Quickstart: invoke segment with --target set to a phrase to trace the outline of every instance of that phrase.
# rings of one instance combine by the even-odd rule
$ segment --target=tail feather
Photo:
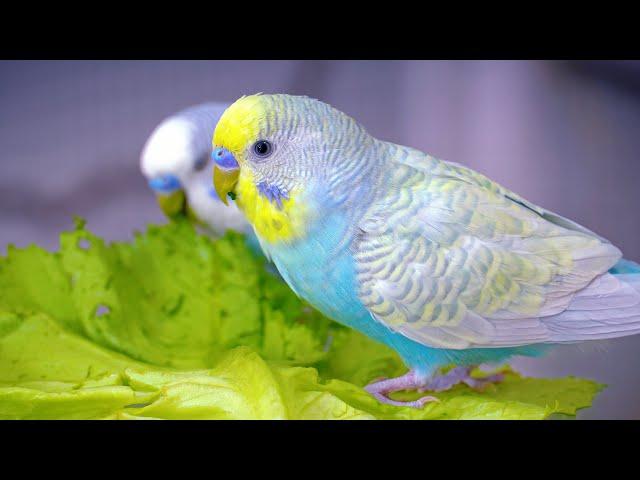
[[[630,286],[640,293],[640,273],[633,273],[631,274],[619,274],[615,275],[616,278]]]
[[[636,291],[640,292],[640,264],[627,259],[621,259],[608,271],[621,281],[633,287]]]
[[[567,343],[585,340],[592,340],[618,337],[632,335],[640,333],[640,274],[604,274],[595,280],[587,287],[576,295],[565,311],[559,314],[541,319],[549,330],[552,342]]]

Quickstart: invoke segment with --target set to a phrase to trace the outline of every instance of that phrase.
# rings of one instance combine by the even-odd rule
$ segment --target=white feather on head
[[[172,115],[161,122],[154,130],[144,145],[140,158],[140,167],[143,174],[148,180],[161,175],[173,175],[180,181],[190,207],[199,219],[208,226],[212,233],[219,235],[230,229],[243,232],[249,231],[250,227],[241,212],[233,204],[228,207],[211,195],[212,181],[211,168],[206,167],[199,171],[194,167],[199,160],[209,161],[212,148],[211,141],[216,124],[228,104],[212,102],[191,107]]]

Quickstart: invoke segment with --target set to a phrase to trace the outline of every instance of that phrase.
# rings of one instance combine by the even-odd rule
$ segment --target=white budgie
[[[159,124],[146,142],[141,155],[141,169],[148,181],[150,187],[156,194],[159,205],[168,218],[183,213],[187,214],[214,236],[222,235],[228,228],[245,233],[251,233],[251,227],[236,207],[226,208],[219,199],[212,185],[211,176],[211,138],[218,120],[229,104],[211,102],[191,107],[170,116]]]

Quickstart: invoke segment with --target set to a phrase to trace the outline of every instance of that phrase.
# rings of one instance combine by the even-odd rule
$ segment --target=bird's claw
[[[422,408],[425,404],[433,402],[441,402],[438,398],[431,396],[424,396],[416,400],[412,401],[402,401],[394,400],[390,398],[383,393],[377,392],[372,391],[367,388],[364,388],[380,402],[384,404],[396,406],[401,407]]]
[[[440,400],[435,397],[428,395],[413,401],[396,401],[387,396],[391,393],[403,390],[416,390],[421,393],[427,391],[441,392],[447,390],[460,383],[464,384],[477,391],[483,391],[491,384],[501,382],[504,378],[504,374],[500,373],[480,378],[471,377],[471,367],[456,367],[445,374],[436,376],[426,381],[412,371],[400,377],[389,379],[378,379],[366,386],[365,390],[382,403],[397,406],[406,407],[421,408],[427,403]]]
[[[504,374],[498,373],[500,374],[495,374],[485,377],[479,378],[475,378],[469,377],[462,381],[466,384],[466,385],[475,390],[481,392],[486,390],[488,386],[493,384],[502,382],[504,379]]]
[[[366,386],[364,389],[382,403],[395,406],[404,407],[421,408],[427,403],[440,401],[436,397],[430,396],[425,396],[413,401],[400,401],[389,398],[387,394],[402,390],[411,390],[416,389],[419,385],[419,378],[411,371],[400,377],[390,379],[386,379],[373,382]]]

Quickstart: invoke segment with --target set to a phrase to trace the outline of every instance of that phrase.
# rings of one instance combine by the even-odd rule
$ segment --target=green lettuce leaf
[[[382,405],[361,388],[375,378],[399,375],[406,370],[397,355],[388,348],[331,321],[297,298],[288,287],[267,271],[264,260],[253,255],[242,235],[231,232],[215,242],[197,233],[189,223],[180,220],[163,226],[150,226],[144,234],[137,233],[133,241],[107,244],[77,220],[75,230],[61,234],[59,251],[51,253],[32,245],[21,250],[9,246],[7,256],[0,259],[0,418],[5,419],[377,419],[543,419],[555,414],[574,415],[578,409],[588,407],[602,386],[588,380],[574,378],[554,379],[524,378],[506,369],[506,381],[479,393],[462,385],[437,395],[441,402],[429,404],[420,410]],[[397,398],[415,398],[417,393],[407,393]]]

